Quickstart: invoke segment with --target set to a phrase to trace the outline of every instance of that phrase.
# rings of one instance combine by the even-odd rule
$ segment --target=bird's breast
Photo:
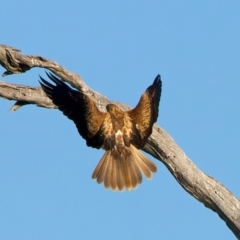
[[[118,148],[126,147],[125,146],[123,138],[123,134],[121,130],[118,130],[115,134],[115,146]]]

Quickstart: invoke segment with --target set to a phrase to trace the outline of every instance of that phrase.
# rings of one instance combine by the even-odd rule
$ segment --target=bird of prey
[[[94,101],[88,96],[82,92],[71,88],[60,79],[50,73],[47,73],[48,76],[56,85],[49,83],[40,76],[40,83],[42,88],[46,94],[58,108],[65,115],[75,123],[79,133],[86,141],[87,146],[99,149],[102,148],[106,151],[92,174],[92,178],[97,180],[98,183],[104,183],[105,188],[122,191],[126,188],[128,190],[135,189],[142,181],[142,174],[151,179],[153,173],[157,171],[157,166],[140,152],[139,149],[143,148],[148,138],[151,134],[153,125],[157,120],[159,103],[161,95],[162,84],[160,76],[158,74],[152,85],[149,86],[141,97],[136,107],[129,111],[124,111],[114,104],[110,104],[106,105],[106,112],[99,111]]]

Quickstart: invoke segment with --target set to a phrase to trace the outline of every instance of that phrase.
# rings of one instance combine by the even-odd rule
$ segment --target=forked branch
[[[174,141],[168,133],[155,124],[152,135],[149,138],[143,150],[162,162],[182,187],[190,194],[209,208],[218,214],[225,222],[238,239],[240,239],[240,202],[229,190],[216,180],[199,170],[178,145]],[[0,63],[6,70],[2,76],[6,76],[10,74],[23,73],[34,67],[38,67],[47,69],[63,79],[77,89],[79,89],[92,98],[97,103],[102,103],[97,107],[101,108],[110,102],[108,99],[88,87],[84,82],[79,75],[71,73],[57,63],[39,56],[30,56],[21,54],[19,50],[13,48],[5,45],[0,45]],[[37,88],[15,84],[11,84],[0,81],[0,97],[10,100],[15,100],[16,102],[10,110],[15,110],[27,104],[35,104],[42,107],[49,108],[55,108],[54,104],[46,97],[41,88]],[[116,103],[124,110],[129,109],[129,107],[121,103]]]

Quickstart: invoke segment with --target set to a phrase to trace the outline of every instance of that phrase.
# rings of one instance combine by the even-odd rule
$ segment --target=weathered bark
[[[228,226],[238,239],[240,239],[240,202],[229,190],[216,180],[199,170],[174,141],[163,129],[155,124],[152,135],[149,138],[143,150],[162,162],[168,169],[182,187],[196,199],[215,212],[225,221]],[[71,73],[61,66],[54,62],[39,56],[29,56],[21,54],[19,50],[13,48],[5,45],[0,45],[0,63],[7,71],[2,75],[5,76],[11,74],[22,73],[34,67],[41,67],[49,70],[66,81],[74,87],[82,91],[93,99],[101,110],[105,109],[104,106],[110,102],[107,98],[89,88],[83,81],[79,75]],[[46,97],[41,88],[37,88],[14,84],[5,83],[0,81],[0,97],[10,100],[15,100],[16,102],[10,110],[15,110],[27,104],[35,104],[42,107],[49,108],[56,108],[56,106]],[[123,104],[114,102],[125,110],[130,108]]]

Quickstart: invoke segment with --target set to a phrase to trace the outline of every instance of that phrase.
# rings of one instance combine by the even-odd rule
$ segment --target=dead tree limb
[[[240,202],[229,190],[216,180],[203,172],[197,168],[170,136],[170,135],[155,124],[153,132],[143,150],[162,162],[178,182],[185,190],[199,201],[219,215],[225,222],[238,239],[240,239]],[[30,56],[21,54],[19,50],[13,48],[5,45],[0,45],[0,63],[6,70],[2,76],[6,76],[10,74],[23,73],[34,67],[38,67],[47,69],[63,79],[77,89],[81,89],[84,93],[88,95],[97,103],[102,102],[98,107],[101,108],[110,102],[108,99],[88,87],[84,82],[79,75],[71,73],[57,63],[39,56]],[[46,97],[41,88],[37,87],[32,87],[7,83],[0,81],[0,97],[10,100],[15,100],[16,102],[10,110],[15,110],[27,104],[35,104],[42,107],[49,108],[56,108],[49,98]],[[124,111],[130,107],[120,103],[114,103],[119,105]]]

